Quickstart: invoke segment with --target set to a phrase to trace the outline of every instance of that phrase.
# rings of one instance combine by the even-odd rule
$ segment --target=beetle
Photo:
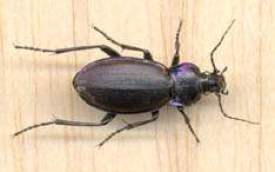
[[[151,112],[151,118],[149,119],[132,123],[128,123],[123,127],[113,132],[98,145],[101,146],[117,134],[125,130],[129,130],[152,122],[157,120],[159,115],[159,109],[163,106],[168,103],[177,109],[182,115],[189,129],[197,142],[201,142],[192,127],[188,115],[184,112],[184,108],[193,104],[200,100],[201,96],[210,93],[214,93],[217,98],[219,107],[224,117],[252,124],[258,124],[258,123],[228,115],[224,110],[222,104],[221,96],[228,94],[224,74],[228,68],[219,71],[214,61],[214,53],[220,46],[226,35],[234,24],[234,19],[223,34],[219,41],[210,53],[210,58],[213,69],[213,72],[201,72],[198,66],[189,62],[179,63],[180,56],[179,52],[180,48],[179,38],[182,25],[181,20],[176,33],[175,46],[175,53],[170,67],[167,67],[153,59],[149,50],[121,43],[115,40],[97,27],[93,28],[109,41],[123,49],[128,50],[143,52],[143,59],[134,57],[123,56],[111,47],[103,44],[101,45],[83,46],[57,49],[47,49],[25,46],[15,45],[15,49],[22,49],[43,52],[48,52],[58,54],[75,51],[91,49],[99,49],[108,55],[108,58],[104,58],[90,63],[85,66],[74,76],[73,85],[80,97],[88,104],[106,112],[106,114],[99,123],[74,121],[61,119],[56,119],[27,127],[15,133],[14,137],[29,130],[43,126],[54,125],[85,126],[103,126],[109,123],[119,114],[137,114],[147,112]]]

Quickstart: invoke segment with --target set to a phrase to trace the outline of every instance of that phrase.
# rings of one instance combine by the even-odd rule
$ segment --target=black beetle
[[[226,82],[223,74],[227,70],[227,66],[221,71],[218,70],[214,62],[214,53],[221,44],[233,24],[235,20],[233,20],[224,33],[218,43],[211,52],[210,57],[213,68],[213,72],[201,72],[199,68],[195,64],[189,63],[183,63],[179,64],[179,49],[180,47],[179,38],[182,22],[180,22],[176,35],[175,48],[176,50],[172,62],[171,67],[167,67],[153,60],[151,54],[148,50],[120,43],[113,39],[97,27],[93,28],[115,45],[127,50],[139,51],[144,54],[144,59],[121,56],[117,51],[106,45],[83,46],[58,49],[46,49],[24,46],[15,45],[15,48],[44,52],[50,52],[58,54],[67,52],[99,48],[110,57],[105,58],[88,64],[77,73],[73,80],[73,86],[84,101],[90,105],[107,112],[107,113],[99,123],[72,121],[60,119],[54,119],[53,121],[45,122],[31,126],[19,131],[14,134],[16,136],[22,133],[35,128],[54,124],[57,125],[83,126],[102,126],[107,124],[113,120],[117,114],[133,114],[145,112],[152,112],[152,117],[146,120],[130,123],[112,133],[98,145],[101,146],[115,135],[120,132],[138,127],[157,120],[159,115],[159,109],[168,102],[178,110],[182,114],[187,125],[198,143],[199,139],[195,133],[189,121],[190,121],[183,109],[199,100],[201,96],[207,93],[213,93],[217,96],[220,109],[224,117],[245,122],[252,124],[259,124],[247,120],[230,116],[224,112],[221,101],[221,95],[227,95]]]

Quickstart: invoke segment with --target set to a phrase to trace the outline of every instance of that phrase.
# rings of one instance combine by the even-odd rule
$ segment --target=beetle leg
[[[57,54],[65,53],[75,51],[77,51],[91,49],[99,48],[100,49],[108,55],[112,57],[116,57],[121,55],[120,54],[110,47],[105,45],[99,45],[85,46],[71,47],[67,48],[53,49],[45,49],[36,47],[26,46],[15,45],[13,46],[17,49],[22,49],[34,51],[45,52],[51,52]]]
[[[176,34],[175,47],[175,52],[172,62],[171,67],[176,66],[179,64],[179,57],[180,59],[179,55],[180,47],[179,37],[182,25],[182,20],[181,20]]]
[[[102,126],[107,124],[113,120],[115,118],[116,114],[112,113],[107,113],[104,117],[99,123],[85,122],[75,121],[59,119],[55,119],[51,121],[33,125],[25,128],[13,134],[15,136],[17,136],[25,132],[39,127],[51,125],[60,125],[77,126]]]
[[[182,116],[183,116],[186,123],[189,129],[195,138],[197,143],[201,142],[200,141],[193,128],[191,124],[190,125],[190,120],[185,112],[184,112],[182,107],[178,107],[178,111],[181,112]]]
[[[115,40],[108,35],[97,27],[95,26],[94,25],[94,29],[107,39],[107,40],[116,45],[122,48],[122,49],[126,49],[134,51],[138,51],[143,52],[144,56],[144,60],[145,59],[152,61],[153,61],[153,59],[151,53],[150,54],[149,50],[140,48],[138,47],[133,46],[120,43]]]
[[[129,130],[143,125],[153,122],[158,119],[159,113],[159,111],[154,111],[156,112],[152,112],[152,118],[148,120],[140,121],[134,123],[130,123],[126,125],[127,126],[121,128],[117,130],[112,133],[101,142],[97,145],[100,147],[102,146],[113,137],[117,134],[125,130]]]

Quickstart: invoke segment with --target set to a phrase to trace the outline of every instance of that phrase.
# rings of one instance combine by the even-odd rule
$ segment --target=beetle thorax
[[[185,105],[187,106],[192,104],[196,102],[200,99],[202,91],[201,90],[201,83],[200,85],[201,77],[201,73],[198,67],[195,65],[191,63],[182,63],[172,69],[171,74],[173,78],[175,83],[174,86],[174,95],[173,99],[170,103],[174,106],[181,106]]]

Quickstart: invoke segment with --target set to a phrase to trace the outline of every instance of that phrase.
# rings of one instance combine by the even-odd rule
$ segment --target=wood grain
[[[42,172],[46,171],[87,172],[142,172],[179,172],[272,172],[275,168],[275,123],[274,106],[275,98],[274,85],[275,45],[275,2],[271,0],[143,0],[136,1],[114,0],[103,1],[97,0],[34,0],[8,1],[0,0],[0,7],[0,124],[0,172]],[[169,65],[173,56],[175,34],[180,18],[184,21],[181,37],[181,61],[191,61],[201,66],[202,70],[210,69],[209,53],[233,18],[237,21],[216,55],[217,64],[221,68],[226,65],[230,68],[226,75],[230,93],[224,100],[225,110],[236,116],[262,122],[260,126],[253,126],[243,123],[225,119],[220,114],[215,97],[210,95],[205,97],[197,104],[187,109],[193,125],[202,142],[198,146],[188,130],[180,114],[170,107],[166,106],[161,109],[160,119],[155,123],[127,132],[122,133],[99,150],[95,146],[111,132],[123,125],[119,118],[106,127],[96,128],[77,128],[54,126],[35,130],[17,138],[12,138],[11,134],[21,128],[36,123],[53,119],[53,114],[61,118],[97,121],[102,117],[102,112],[85,104],[77,95],[72,87],[71,81],[76,71],[90,61],[102,58],[104,54],[98,51],[87,51],[55,55],[15,50],[12,43],[50,48],[66,47],[76,45],[110,44],[89,27],[95,25],[122,42],[150,49],[156,60]],[[130,121],[141,120],[149,114],[138,116],[128,116],[123,119]],[[139,53],[124,51],[123,54],[140,55]]]

